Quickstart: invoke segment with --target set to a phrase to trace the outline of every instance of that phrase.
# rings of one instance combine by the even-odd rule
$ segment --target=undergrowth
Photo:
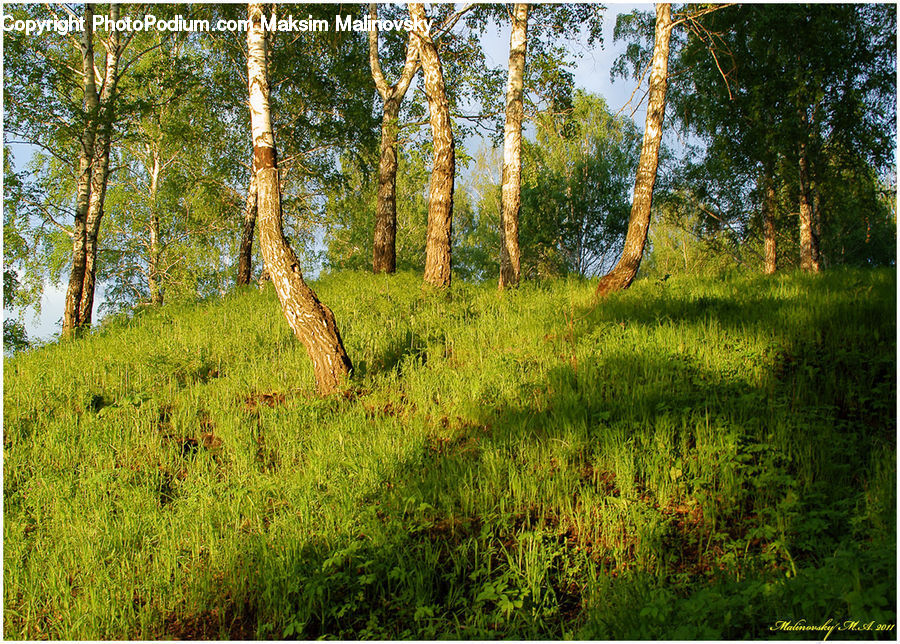
[[[418,276],[345,273],[324,277],[314,287],[333,309],[356,371],[342,395],[315,397],[311,365],[283,319],[271,286],[189,306],[168,306],[113,320],[80,340],[47,346],[4,361],[4,632],[8,639],[289,638],[473,639],[822,638],[822,631],[775,631],[777,623],[859,623],[828,638],[894,638],[896,632],[874,630],[895,621],[896,560],[896,281],[894,271],[835,271],[822,275],[734,276],[719,280],[682,277],[642,281],[594,306],[591,284],[579,281],[529,283],[510,293],[456,282],[447,294],[423,289]]]

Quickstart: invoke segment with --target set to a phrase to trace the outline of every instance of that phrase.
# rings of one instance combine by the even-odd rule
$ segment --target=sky
[[[616,57],[624,51],[624,43],[613,43],[613,32],[617,14],[630,12],[635,9],[651,11],[653,4],[628,4],[607,2],[603,30],[603,44],[601,48],[587,46],[585,37],[584,42],[571,41],[572,53],[578,55],[573,70],[576,87],[601,95],[605,98],[611,110],[615,113],[625,106],[634,88],[634,81],[619,79],[611,81],[610,70]],[[25,317],[26,332],[30,340],[47,340],[58,334],[61,324],[66,286],[65,281],[58,285],[46,285],[42,299],[40,316],[29,310]],[[508,61],[510,28],[507,24],[499,31],[488,32],[484,38],[483,43],[489,64],[495,67],[505,67]],[[95,306],[94,320],[99,320],[97,309],[103,301],[102,285],[99,285]],[[639,130],[643,131],[644,110],[638,110],[633,116]],[[631,113],[631,107],[622,113]],[[24,161],[17,160],[17,166]]]

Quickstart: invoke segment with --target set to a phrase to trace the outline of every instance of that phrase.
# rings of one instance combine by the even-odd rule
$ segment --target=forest
[[[896,6],[888,4],[658,4],[628,11],[596,4],[186,4],[46,3],[3,5],[3,533],[4,638],[21,639],[896,639]],[[587,50],[632,91],[626,103],[587,90],[575,65]],[[27,327],[55,289],[65,293],[56,334],[38,339]]]

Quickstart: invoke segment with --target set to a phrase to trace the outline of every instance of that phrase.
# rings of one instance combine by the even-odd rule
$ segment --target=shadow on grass
[[[446,337],[443,333],[425,337],[408,329],[402,336],[393,337],[386,347],[375,355],[371,364],[362,363],[356,366],[358,379],[367,375],[388,372],[396,369],[400,374],[405,368],[409,368],[415,365],[424,365],[428,359],[428,348],[430,344],[444,344]]]
[[[352,530],[300,542],[282,539],[276,531],[250,536],[242,559],[213,579],[204,607],[167,620],[166,634],[272,638],[496,639],[617,638],[822,638],[822,632],[774,631],[777,620],[823,624],[829,619],[891,622],[895,615],[895,519],[887,517],[884,534],[873,534],[859,492],[869,485],[863,477],[879,449],[894,450],[895,326],[882,304],[861,308],[849,300],[819,311],[800,327],[773,329],[783,340],[783,354],[772,360],[766,380],[753,384],[737,373],[709,370],[688,354],[644,355],[624,348],[552,369],[543,387],[468,418],[426,419],[420,451],[387,470],[356,511]],[[708,297],[705,303],[687,298],[668,305],[664,319],[648,305],[616,305],[586,313],[576,333],[584,337],[603,324],[702,324],[713,312],[721,326],[763,329],[771,319],[790,320],[799,303],[791,299],[747,298],[739,305]],[[893,633],[843,631],[828,638],[893,637]],[[384,366],[400,364],[407,352],[389,349]],[[210,628],[179,631],[173,624],[195,624],[205,616]],[[847,323],[872,325],[848,334]]]

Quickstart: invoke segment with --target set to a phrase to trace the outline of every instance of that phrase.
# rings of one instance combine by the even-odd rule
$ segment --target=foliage
[[[602,26],[605,7],[601,5],[580,3],[533,3],[529,8],[526,63],[524,86],[524,106],[526,117],[532,119],[542,112],[564,112],[571,109],[575,88],[571,65],[580,55],[570,44],[580,37],[590,46],[602,47]],[[492,115],[493,141],[496,146],[502,141],[505,88],[507,70],[505,58],[500,68],[485,70],[474,89],[483,113]],[[467,27],[475,33],[481,34],[510,20],[511,5],[494,3],[477,4],[464,16]]]
[[[573,279],[529,282],[499,298],[495,286],[459,283],[448,294],[423,290],[417,274],[334,273],[314,285],[333,308],[357,371],[344,396],[316,398],[308,358],[285,324],[272,288],[243,290],[218,301],[171,305],[112,318],[77,342],[55,344],[6,359],[4,373],[4,633],[20,639],[262,639],[335,637],[345,639],[774,638],[799,635],[769,630],[778,620],[894,622],[896,615],[896,276],[892,270],[834,270],[822,274],[642,280],[594,308],[591,283]]]
[[[329,270],[364,270],[371,266],[377,174],[358,166],[351,170],[345,170],[345,183],[337,183],[328,190],[324,221],[325,235],[324,267]],[[396,249],[398,270],[423,271],[425,262],[425,247],[428,213],[428,175],[425,156],[417,148],[409,151],[399,151],[396,194],[397,214],[397,230]],[[464,187],[458,186],[454,198],[454,222],[452,243],[453,271],[465,279],[478,276],[485,262],[481,255],[481,246],[472,238],[479,233],[474,211]],[[350,165],[345,159],[345,168]]]
[[[19,309],[20,314],[28,307],[38,307],[45,282],[58,280],[62,262],[57,246],[71,245],[70,238],[60,230],[60,222],[67,220],[73,210],[74,176],[77,165],[76,142],[87,117],[69,68],[78,66],[77,53],[68,40],[56,38],[30,38],[19,32],[4,33],[3,97],[4,101],[4,280],[17,285],[14,297],[4,302],[4,308]],[[44,19],[52,17],[53,9],[38,5],[4,5],[4,14],[19,19]],[[36,152],[28,161],[29,151],[22,143],[35,143]],[[19,160],[17,165],[13,161],[13,144]]]
[[[535,140],[523,140],[522,205],[520,215],[520,241],[523,275],[533,279],[572,274],[584,276],[594,275],[615,259],[621,250],[630,209],[630,196],[641,140],[630,120],[611,114],[602,98],[579,91],[575,94],[573,108],[561,114],[544,112],[535,120]],[[475,155],[473,171],[467,182],[467,189],[473,195],[477,216],[464,222],[468,264],[471,275],[485,279],[495,277],[497,272],[498,226],[500,206],[500,178],[495,172],[502,165],[499,150],[482,149]]]
[[[640,148],[640,136],[630,119],[612,115],[602,98],[577,91],[572,110],[561,117],[546,112],[536,120],[536,141],[523,144],[523,176],[520,244],[522,248],[523,274],[533,277],[572,273],[586,277],[603,271],[617,258],[623,244],[630,210],[630,196]]]
[[[105,210],[107,218],[98,277],[106,283],[106,309],[113,311],[150,303],[153,289],[158,288],[169,299],[191,299],[224,292],[232,280],[232,261],[222,262],[222,257],[235,257],[238,219],[243,203],[233,186],[244,177],[245,168],[234,153],[228,154],[207,144],[211,140],[221,141],[236,152],[242,150],[246,132],[239,133],[222,118],[214,113],[198,118],[195,105],[211,102],[209,68],[200,63],[205,54],[192,39],[166,41],[157,36],[156,48],[135,64],[122,91],[143,101],[141,110],[124,127],[123,137],[113,154],[117,173],[107,192]]]
[[[656,187],[652,254],[643,271],[657,276],[702,265],[715,272],[737,263],[742,269],[760,264],[762,251],[761,180],[770,169],[776,176],[779,265],[787,269],[797,263],[797,140],[807,138],[822,252],[826,265],[878,266],[894,264],[896,248],[894,155],[896,95],[896,16],[887,5],[676,7],[668,113],[690,143],[679,165],[668,163]],[[134,32],[122,63],[109,185],[98,266],[110,311],[129,309],[150,299],[151,229],[159,223],[159,271],[167,299],[190,300],[227,292],[232,287],[237,245],[250,168],[244,35],[236,32],[162,34]],[[536,138],[526,148],[520,236],[525,274],[534,277],[601,272],[619,253],[637,136],[627,120],[612,116],[601,98],[575,92],[570,65],[578,53],[573,40],[599,46],[604,8],[598,4],[533,5],[529,22],[526,99]],[[356,268],[369,264],[378,126],[365,33],[348,32],[273,34],[271,57],[273,115],[280,154],[286,231],[306,270]],[[75,35],[32,38],[11,30],[4,39],[5,281],[11,284],[7,325],[12,333],[28,308],[38,308],[44,285],[61,281],[72,260],[70,235],[79,138],[88,119],[78,72],[80,61]],[[466,154],[463,142],[472,133],[499,137],[506,61],[490,69],[481,42],[487,32],[507,22],[509,5],[468,5],[455,23],[457,7],[449,4],[429,8],[438,25],[453,24],[436,36],[448,81],[460,167]],[[484,168],[458,174],[453,238],[455,271],[466,280],[487,280],[497,273],[497,183]],[[401,123],[400,266],[411,271],[421,268],[429,151],[422,87],[417,98],[404,102]],[[619,17],[614,37],[627,42],[626,53],[612,66],[616,75],[641,78],[652,50],[653,16],[635,11]],[[242,19],[247,9],[241,5],[161,5],[154,10],[160,18]],[[402,31],[380,34],[382,65],[392,78],[403,61],[408,34]],[[4,9],[16,18],[65,17],[65,6],[12,4]],[[153,149],[166,160],[155,203],[148,194]],[[303,5],[306,15],[331,21],[336,11],[331,5]],[[407,18],[403,6],[381,6],[380,17]],[[103,32],[95,34],[98,68],[103,66]],[[341,7],[340,11],[362,17],[367,6]]]
[[[21,321],[10,319],[4,312],[3,321],[3,346],[4,354],[13,352],[28,348],[29,344],[24,326]],[[17,280],[13,271],[5,270],[3,276],[3,288],[4,310],[11,307],[15,300],[19,285]]]
[[[707,229],[708,218],[699,219],[693,209],[686,213],[670,206],[656,207],[655,216],[651,224],[648,239],[649,247],[640,268],[641,277],[664,280],[673,275],[715,275],[740,270],[739,266],[752,262],[759,264],[759,245],[746,241],[741,243],[728,231],[711,231]]]
[[[129,33],[129,50],[120,67],[112,166],[100,245],[98,278],[106,284],[106,309],[116,311],[150,301],[154,272],[169,297],[184,299],[224,293],[232,285],[245,189],[249,182],[250,142],[246,104],[246,62],[240,33],[175,34],[155,31]],[[325,39],[314,33],[275,37],[271,54],[273,111],[282,160],[285,227],[295,246],[312,247],[324,187],[337,181],[337,155],[356,156],[374,145],[376,131],[368,78],[366,36],[356,32],[341,32]],[[76,37],[27,37],[18,31],[9,33],[4,59],[5,137],[29,144],[29,172],[20,172],[17,230],[26,239],[38,239],[51,250],[32,256],[26,280],[36,302],[45,281],[58,282],[70,261],[71,239],[64,230],[71,225],[78,158],[78,141],[87,120],[79,78],[80,56]],[[178,14],[187,19],[246,18],[246,6],[160,6],[153,11],[161,21]],[[14,4],[7,9],[17,18],[48,18],[64,8]],[[157,200],[150,197],[152,157],[162,158]],[[309,16],[333,18],[334,8],[310,4]],[[102,67],[102,32],[95,35],[98,66]],[[154,228],[159,244],[149,241]],[[18,307],[32,305],[20,297]]]
[[[500,247],[499,222],[501,203],[500,172],[502,165],[502,149],[482,145],[470,160],[465,177],[454,201],[453,250],[454,269],[462,279],[475,282],[496,281],[499,274],[499,251]],[[462,208],[457,207],[456,203],[463,204]]]
[[[721,8],[686,24],[673,66],[672,113],[687,132],[701,137],[705,145],[691,156],[681,184],[695,205],[697,217],[714,217],[740,231],[742,239],[761,238],[762,178],[770,173],[780,191],[794,198],[777,204],[781,240],[786,228],[796,228],[796,218],[784,215],[796,212],[799,195],[798,144],[807,146],[811,171],[811,185],[822,255],[827,264],[880,265],[893,263],[895,240],[893,214],[883,195],[883,177],[893,172],[896,101],[896,13],[881,5],[794,5],[787,7],[741,5]],[[782,246],[780,256],[792,264],[796,253],[796,243]],[[690,176],[699,172],[709,179],[703,183]],[[872,243],[872,230],[881,230],[878,243]],[[714,194],[704,194],[710,185]]]
[[[357,165],[350,169],[352,162],[346,160],[345,182],[334,185],[328,192],[328,199],[325,209],[326,245],[325,266],[330,269],[342,269],[363,270],[372,264],[375,202],[377,187],[377,174]],[[408,152],[398,149],[398,165],[396,189],[397,228],[396,257],[398,270],[420,270],[424,268],[428,204],[427,195],[428,175],[423,154],[416,150]]]
[[[879,176],[873,168],[859,163],[848,165],[830,160],[822,170],[824,176],[822,183],[829,188],[821,190],[822,208],[828,215],[821,224],[821,251],[832,265],[869,266],[889,266],[895,264],[897,247],[896,186],[888,182],[885,175]]]

